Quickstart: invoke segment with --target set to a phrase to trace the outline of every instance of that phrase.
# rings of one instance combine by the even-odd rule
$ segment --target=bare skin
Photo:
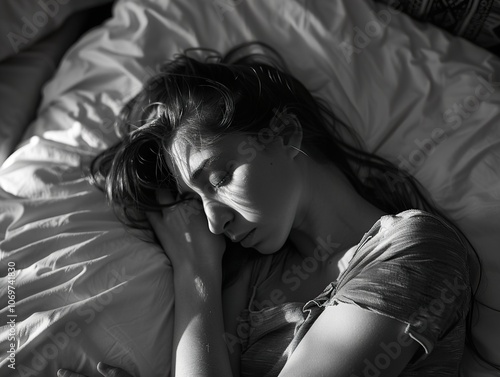
[[[299,261],[312,256],[319,240],[333,240],[338,249],[320,267],[317,273],[297,290],[287,292],[287,300],[303,302],[314,297],[327,285],[337,277],[340,271],[339,263],[345,254],[384,213],[359,196],[340,171],[330,164],[320,163],[299,152],[303,135],[298,123],[293,133],[280,136],[250,157],[237,148],[246,141],[247,135],[233,135],[225,137],[215,146],[199,149],[192,148],[174,140],[171,149],[175,159],[167,162],[178,177],[180,191],[202,202],[204,211],[190,217],[188,225],[182,218],[182,207],[149,214],[149,219],[165,251],[172,262],[174,273],[175,296],[185,298],[176,302],[173,365],[172,376],[222,377],[239,376],[239,348],[229,350],[223,336],[227,332],[236,334],[235,319],[246,304],[242,292],[246,292],[249,276],[249,268],[243,271],[238,282],[221,293],[221,262],[225,249],[223,239],[224,235],[263,254],[271,254],[278,251],[289,238],[296,249],[292,261]],[[380,352],[380,344],[398,341],[406,341],[400,355],[384,370],[383,376],[398,376],[414,355],[419,345],[405,334],[406,325],[398,321],[352,305],[339,304],[324,311],[303,339],[286,364],[280,376],[342,376],[363,375],[364,360],[373,360]],[[127,373],[117,368],[103,376],[129,377]],[[160,200],[166,203],[174,199],[161,192]],[[76,373],[67,371],[66,377],[82,377]]]

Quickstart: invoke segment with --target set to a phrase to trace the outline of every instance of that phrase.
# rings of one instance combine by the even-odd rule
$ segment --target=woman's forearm
[[[187,267],[179,271],[174,271],[175,299],[175,308],[173,356],[172,372],[175,377],[207,377],[211,376],[224,377],[231,377],[232,375],[228,353],[223,337],[224,331],[221,294],[221,277],[216,274],[203,272],[199,273]]]

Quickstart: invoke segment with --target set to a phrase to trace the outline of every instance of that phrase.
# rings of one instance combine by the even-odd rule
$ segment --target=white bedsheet
[[[0,265],[0,296],[2,300],[0,336],[1,361],[0,368],[2,376],[54,376],[58,367],[74,368],[95,375],[92,371],[98,361],[107,359],[119,364],[136,376],[165,376],[169,366],[173,297],[169,262],[160,248],[140,241],[118,222],[107,206],[102,194],[83,179],[80,169],[70,169],[61,174],[59,167],[42,162],[38,165],[31,164],[30,169],[39,184],[45,186],[44,198],[34,199],[13,198],[4,192],[0,192],[0,247],[2,259]],[[14,287],[15,297],[9,306],[5,306],[8,286]],[[11,343],[15,344],[15,363],[8,357]],[[14,276],[8,274],[9,266],[15,269]],[[10,323],[14,323],[16,332],[13,336]],[[163,360],[157,355],[167,355]],[[8,365],[14,365],[16,369],[10,369]]]

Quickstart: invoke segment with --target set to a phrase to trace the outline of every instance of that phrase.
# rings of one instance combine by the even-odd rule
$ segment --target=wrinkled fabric
[[[395,319],[407,324],[406,332],[422,346],[400,376],[458,376],[465,340],[465,323],[471,300],[469,277],[469,246],[456,231],[436,216],[412,209],[393,216],[384,216],[363,237],[347,267],[338,278],[332,277],[332,281],[320,295],[306,303],[287,303],[255,311],[250,301],[248,308],[242,313],[241,320],[249,326],[248,335],[242,340],[242,376],[277,376],[298,344],[326,307],[342,303],[352,304]],[[257,290],[270,274],[273,257],[259,259],[254,270],[263,272],[254,276],[253,284]]]

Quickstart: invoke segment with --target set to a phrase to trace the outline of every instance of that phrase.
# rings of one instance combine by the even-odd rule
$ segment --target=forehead
[[[167,163],[172,172],[176,175],[177,179],[180,179],[185,182],[189,182],[189,179],[193,172],[202,165],[205,160],[215,160],[222,161],[226,159],[237,158],[238,150],[238,146],[245,142],[245,135],[241,134],[234,134],[221,137],[216,141],[209,144],[194,145],[182,139],[175,138],[170,145],[170,158],[167,159]]]

